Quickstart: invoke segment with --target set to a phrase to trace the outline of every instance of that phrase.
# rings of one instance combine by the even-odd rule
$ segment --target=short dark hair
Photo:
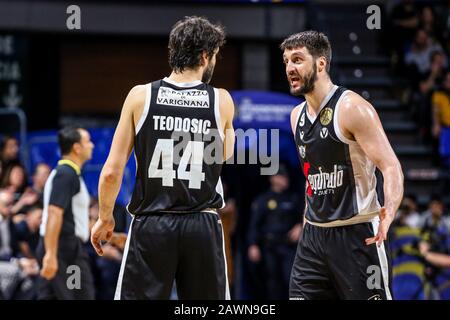
[[[80,142],[81,140],[81,134],[79,130],[83,128],[81,128],[76,126],[69,126],[61,129],[58,133],[58,142],[60,149],[62,155],[66,155],[70,153],[74,144]]]
[[[306,47],[309,52],[313,57],[315,59],[322,56],[326,59],[327,63],[326,70],[329,73],[332,54],[331,45],[326,35],[320,32],[316,31],[309,30],[291,35],[282,42],[280,46],[281,50],[291,50],[300,47]]]
[[[225,35],[224,28],[220,25],[209,22],[206,18],[194,16],[188,16],[177,22],[173,27],[170,33],[168,46],[169,52],[169,66],[176,72],[181,72],[187,69],[194,69],[200,65],[201,55],[204,51],[211,58],[216,49],[221,47],[225,42]]]

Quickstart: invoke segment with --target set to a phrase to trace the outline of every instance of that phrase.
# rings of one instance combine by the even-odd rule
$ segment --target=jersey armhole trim
[[[334,131],[341,142],[348,144],[353,145],[357,144],[357,142],[353,140],[351,140],[345,137],[342,132],[339,125],[339,115],[340,103],[344,96],[350,92],[350,90],[347,90],[342,93],[337,102],[335,106],[335,110],[334,112],[335,114],[333,118]]]
[[[220,105],[219,90],[220,89],[214,88],[214,110],[217,129],[222,140],[223,141],[224,141],[225,135],[222,127],[221,120],[220,109]]]
[[[301,114],[306,103],[306,101],[305,101],[298,105],[299,107],[298,113],[296,117],[294,132],[293,132],[294,134],[294,138],[298,129],[299,122]]]
[[[151,83],[147,83],[149,84],[146,84],[146,96],[144,104],[144,106],[142,114],[136,126],[135,130],[135,134],[136,136],[139,132],[145,121],[147,117],[150,105],[151,99],[152,84]]]

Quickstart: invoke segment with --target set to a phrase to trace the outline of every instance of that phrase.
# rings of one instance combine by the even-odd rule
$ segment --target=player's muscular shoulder
[[[134,124],[138,122],[143,112],[146,97],[147,93],[147,85],[135,85],[130,91],[126,99],[123,112],[125,112],[132,115]]]
[[[290,118],[292,131],[295,135],[295,129],[296,123],[295,123],[297,119],[301,108],[301,104],[292,109]]]
[[[339,111],[339,125],[343,134],[348,138],[354,141],[354,132],[362,129],[366,126],[372,124],[377,118],[377,114],[375,110],[372,105],[358,94],[350,90],[342,99],[340,102]]]
[[[220,110],[222,121],[231,120],[233,120],[232,119],[234,115],[234,103],[232,98],[230,94],[227,90],[220,88],[218,90],[219,92]]]
[[[226,89],[220,88],[218,89],[219,93],[219,98],[221,102],[221,106],[228,107],[232,106],[233,102],[232,98],[230,94]]]

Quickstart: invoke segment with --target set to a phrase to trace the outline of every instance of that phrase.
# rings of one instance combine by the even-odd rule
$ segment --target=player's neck
[[[305,98],[307,102],[308,108],[308,109],[316,114],[320,111],[320,108],[323,101],[328,94],[332,89],[334,85],[331,80],[331,79],[328,78],[321,81],[316,81],[314,89],[311,93],[305,94]]]
[[[173,71],[172,72],[168,78],[173,81],[175,82],[182,83],[188,83],[196,81],[202,80],[202,78],[203,72],[201,68],[196,69],[198,70],[185,70],[182,72],[177,73]]]

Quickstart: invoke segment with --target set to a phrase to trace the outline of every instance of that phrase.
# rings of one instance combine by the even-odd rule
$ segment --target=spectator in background
[[[20,163],[17,162],[10,165],[5,171],[0,184],[0,188],[10,190],[14,195],[14,202],[18,200],[21,196],[25,190],[27,185],[27,177],[25,169]]]
[[[42,199],[44,187],[47,180],[51,171],[50,166],[45,163],[39,163],[35,168],[35,170],[32,177],[32,187],[31,187],[34,192],[38,194],[40,200],[42,203]]]
[[[391,15],[391,25],[387,34],[385,35],[389,38],[390,46],[394,51],[394,60],[397,60],[399,68],[403,66],[404,52],[405,44],[411,42],[414,36],[415,31],[419,24],[419,12],[415,5],[413,0],[403,0],[393,8]]]
[[[431,53],[430,60],[430,70],[423,74],[419,75],[419,89],[423,94],[427,94],[434,90],[439,86],[443,79],[445,75],[445,69],[447,65],[447,61],[446,57],[444,53],[440,51],[435,51]]]
[[[450,232],[450,218],[444,215],[444,204],[441,197],[438,195],[433,195],[430,204],[429,202],[428,210],[422,213],[422,216],[420,226],[424,232],[429,231],[433,231],[437,229],[442,229]]]
[[[444,46],[444,50],[448,53],[450,52],[450,0],[442,0],[440,1],[433,1],[433,8],[438,25],[441,28],[440,33],[441,38],[440,41],[443,46]]]
[[[6,134],[0,142],[0,175],[5,172],[5,171],[11,164],[19,161],[18,154],[19,156],[19,145],[17,139]]]
[[[434,157],[438,159],[437,164],[444,166],[450,166],[450,160],[446,151],[439,152],[441,145],[441,150],[445,150],[450,149],[450,138],[449,140],[450,134],[450,70],[447,70],[444,77],[443,76],[442,86],[439,91],[434,92],[431,99],[432,107],[433,122],[432,132],[434,139],[433,147]]]
[[[445,57],[443,53],[439,51],[436,51],[431,54],[430,60],[431,66],[430,70],[421,75],[415,68],[410,70],[415,70],[409,75],[412,82],[412,94],[410,103],[411,107],[411,111],[417,121],[420,131],[422,141],[427,143],[432,141],[431,130],[432,124],[431,99],[433,91],[436,90],[444,77],[445,73]],[[437,165],[438,159],[435,155],[434,162]]]
[[[423,256],[427,262],[437,267],[442,268],[450,268],[450,255],[448,254],[432,252],[430,249],[430,247],[429,243],[425,242],[421,242],[420,245],[420,251]]]
[[[436,18],[435,12],[432,7],[428,6],[422,8],[420,15],[419,28],[424,30],[431,38],[440,43],[444,43],[442,35],[443,35],[443,29],[440,23],[439,19]]]
[[[36,259],[36,250],[39,240],[39,227],[41,223],[42,219],[42,213],[43,209],[41,203],[31,206],[27,207],[27,211],[23,214],[17,214],[13,219],[15,226],[19,243],[20,250],[25,257]]]
[[[411,228],[419,228],[421,224],[421,217],[419,211],[418,213],[417,198],[414,194],[407,194],[409,195],[405,195],[401,205],[402,217],[404,220],[402,224],[407,226]]]
[[[39,269],[36,259],[32,258],[24,257],[20,251],[20,236],[12,217],[11,210],[13,199],[13,193],[9,190],[1,190],[0,193],[0,296],[4,299],[33,299],[36,293],[34,285]]]
[[[429,205],[429,209],[424,214],[422,222],[422,238],[427,244],[429,249],[425,250],[422,246],[422,252],[427,251],[446,255],[450,254],[450,218],[444,214],[445,209],[442,200],[439,196],[433,196],[432,200]],[[437,265],[431,261],[426,263],[425,275],[430,288],[430,290],[426,294],[429,299],[450,299],[450,287],[445,285],[450,282],[450,270]]]
[[[432,97],[433,115],[433,137],[438,138],[443,127],[446,128],[450,128],[450,70],[447,70],[443,78],[442,85],[441,89],[433,93]]]
[[[36,167],[32,177],[32,186],[25,189],[24,193],[20,196],[19,200],[15,203],[11,210],[12,210],[13,214],[21,213],[25,213],[30,207],[43,203],[43,190],[46,182],[50,173],[50,167],[44,163],[39,163]]]
[[[24,193],[20,196],[19,200],[16,201],[11,209],[11,210],[13,214],[24,213],[28,210],[28,207],[30,207],[38,203],[39,201],[39,195],[34,192],[31,188],[27,188]]]
[[[390,240],[389,243],[392,255],[392,267],[393,273],[392,286],[394,299],[399,300],[422,300],[425,298],[424,293],[424,280],[425,270],[421,255],[419,251],[418,246],[421,240],[421,233],[418,227],[419,223],[416,210],[415,196],[405,196],[399,209],[395,220],[392,225],[389,236]]]
[[[252,213],[249,232],[249,242],[248,255],[251,262],[256,263],[262,262],[263,266],[266,295],[267,299],[288,299],[290,275],[295,255],[296,246],[299,239],[302,228],[301,220],[302,216],[302,207],[299,203],[297,196],[288,191],[290,182],[288,173],[285,167],[281,166],[278,173],[270,177],[271,188],[256,199],[252,206]]]
[[[413,73],[417,72],[422,75],[427,73],[431,68],[431,57],[432,53],[437,52],[443,52],[442,47],[432,39],[429,36],[426,31],[422,29],[418,29],[416,32],[413,43],[412,44],[410,50],[406,51],[405,60],[406,65],[413,69]],[[445,60],[445,66],[447,63],[445,58]]]
[[[0,261],[0,300],[31,300],[36,298],[36,288],[34,284],[36,277],[39,272],[39,267],[36,261],[37,260],[25,258],[14,258],[10,261]]]
[[[13,257],[19,255],[19,249],[17,241],[16,231],[12,220],[11,207],[14,200],[12,192],[8,190],[1,190],[0,193],[0,261],[9,261]]]

